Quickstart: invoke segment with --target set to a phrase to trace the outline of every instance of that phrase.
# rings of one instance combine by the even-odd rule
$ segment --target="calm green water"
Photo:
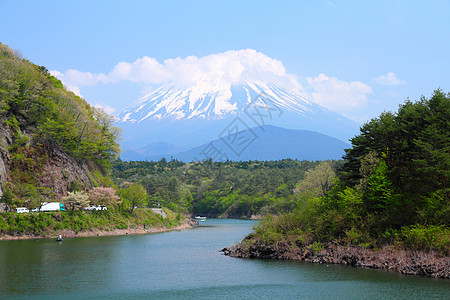
[[[341,299],[450,299],[450,281],[405,276],[384,271],[359,269],[345,266],[330,266],[298,262],[236,259],[220,255],[219,250],[239,241],[250,231],[254,222],[242,220],[227,220],[209,219],[196,229],[148,235],[67,239],[60,243],[49,240],[10,241],[0,242],[0,298],[54,298],[93,299],[97,298],[118,299]]]

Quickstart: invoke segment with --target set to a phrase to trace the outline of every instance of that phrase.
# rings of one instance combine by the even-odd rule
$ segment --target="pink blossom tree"
[[[117,205],[117,201],[121,198],[120,197],[116,195],[116,191],[114,188],[104,187],[96,187],[89,191],[89,199],[92,205],[106,205],[114,207]]]

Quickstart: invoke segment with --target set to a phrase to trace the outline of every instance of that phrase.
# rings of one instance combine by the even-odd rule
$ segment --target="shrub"
[[[324,248],[324,244],[320,242],[316,242],[312,243],[309,247],[314,253],[318,253],[319,252]]]
[[[437,226],[431,225],[427,226],[418,224],[411,226],[402,228],[402,234],[405,246],[414,249],[435,250],[440,252],[445,255],[448,255],[450,251],[450,229],[444,226]]]

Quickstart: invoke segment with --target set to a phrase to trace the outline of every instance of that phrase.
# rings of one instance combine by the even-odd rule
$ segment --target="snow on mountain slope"
[[[173,85],[164,85],[148,95],[142,98],[137,104],[121,113],[119,116],[120,122],[139,123],[149,119],[157,119],[170,118],[175,120],[184,119],[222,119],[230,115],[234,115],[241,111],[249,104],[260,94],[270,97],[274,104],[281,108],[300,113],[311,111],[320,107],[313,104],[297,94],[289,92],[274,85],[269,85],[262,82],[248,82],[237,85],[228,84],[217,86],[212,86],[205,82],[200,82],[191,87],[183,89],[177,88]]]
[[[225,83],[221,81],[214,83],[210,81],[197,81],[193,84],[183,87],[173,84],[166,84],[144,97],[138,102],[118,115],[117,125],[123,129],[124,142],[121,147],[125,150],[135,150],[156,142],[164,142],[183,147],[194,147],[215,139],[226,129],[231,129],[241,131],[257,126],[271,125],[289,129],[309,130],[316,131],[345,141],[358,132],[358,124],[336,113],[307,100],[296,92],[282,88],[274,84],[256,80],[239,83]]]

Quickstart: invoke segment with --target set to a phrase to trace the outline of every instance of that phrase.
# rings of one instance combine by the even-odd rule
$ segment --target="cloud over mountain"
[[[214,86],[226,84],[236,84],[248,81],[255,81],[272,82],[284,87],[299,91],[303,88],[297,81],[295,76],[287,73],[281,61],[271,58],[264,54],[251,49],[234,50],[202,57],[190,56],[183,58],[166,59],[162,64],[154,58],[144,56],[131,63],[127,62],[120,62],[108,73],[93,74],[89,72],[83,72],[75,70],[67,70],[64,74],[57,71],[52,71],[53,75],[64,81],[68,87],[76,86],[77,87],[126,81],[154,84],[174,83],[180,85],[191,85],[201,82]]]
[[[141,58],[132,63],[121,62],[115,66],[108,76],[111,80],[128,80],[136,82],[141,82],[153,84],[159,84],[170,82],[185,85],[191,85],[201,81],[211,85],[222,84],[235,84],[247,81],[264,81],[274,82],[284,85],[290,85],[291,88],[301,89],[301,85],[296,80],[294,75],[287,73],[281,61],[269,57],[261,53],[251,49],[235,51],[233,50],[222,53],[205,56],[201,58],[190,56],[183,58],[167,59],[161,64],[156,59],[148,57]]]
[[[297,93],[325,107],[341,112],[345,112],[355,108],[360,108],[367,105],[367,95],[372,93],[371,87],[359,81],[348,82],[321,74],[314,78],[308,76],[305,89],[298,80],[296,75],[287,73],[283,63],[251,48],[241,50],[233,50],[201,57],[192,56],[172,58],[161,62],[154,58],[145,56],[132,62],[119,62],[110,72],[96,74],[71,69],[63,73],[56,71],[50,72],[59,79],[70,89],[79,95],[83,86],[91,86],[101,84],[112,84],[122,82],[134,82],[142,85],[142,89],[153,89],[158,86],[168,83],[182,87],[196,87],[202,90],[220,90],[229,89],[230,85],[248,82],[260,82],[271,83],[283,88]]]

